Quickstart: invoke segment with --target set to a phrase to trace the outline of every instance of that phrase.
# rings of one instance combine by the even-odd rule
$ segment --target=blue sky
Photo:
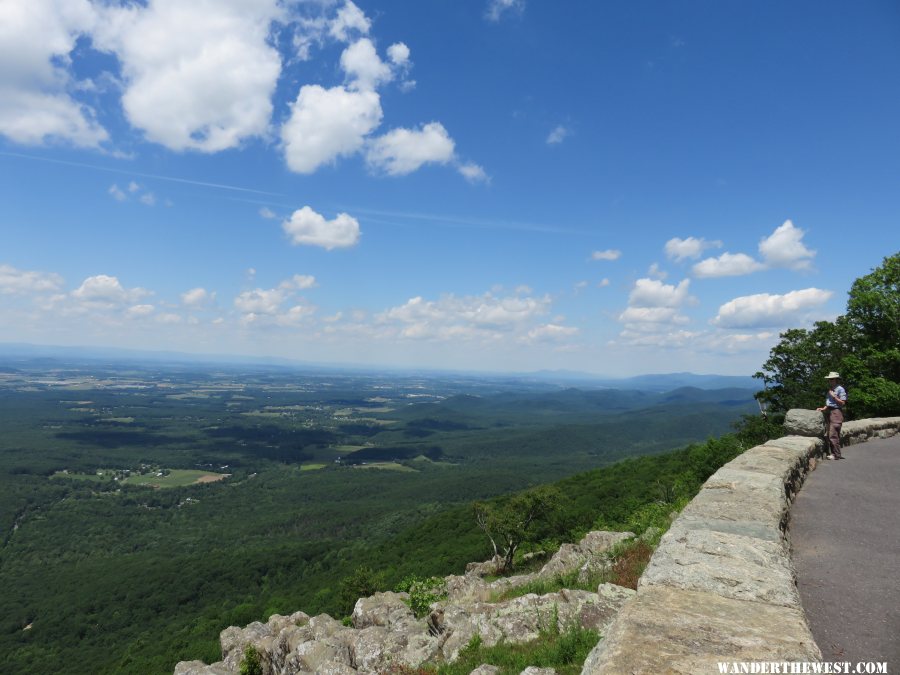
[[[841,314],[850,284],[900,248],[900,8],[895,2],[539,2],[535,0],[326,1],[222,0],[124,2],[77,0],[5,0],[0,12],[0,342],[103,346],[284,357],[321,362],[502,371],[564,368],[608,375],[684,371],[748,374],[757,370],[782,330]]]

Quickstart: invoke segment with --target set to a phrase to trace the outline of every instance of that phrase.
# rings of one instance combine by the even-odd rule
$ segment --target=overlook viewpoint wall
[[[787,529],[791,504],[807,473],[825,450],[822,438],[794,434],[751,448],[713,474],[666,532],[639,582],[637,593],[623,605],[610,627],[586,661],[581,675],[636,673],[666,673],[692,675],[720,672],[717,663],[759,661],[821,661],[822,655],[809,629],[796,586]],[[841,430],[844,446],[894,435],[900,430],[900,416],[847,422]]]

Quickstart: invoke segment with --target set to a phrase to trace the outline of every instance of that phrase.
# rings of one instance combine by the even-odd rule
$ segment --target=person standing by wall
[[[828,433],[829,453],[826,458],[838,460],[842,459],[840,433],[844,417],[843,410],[847,400],[847,394],[845,390],[839,383],[839,373],[832,371],[826,376],[829,386],[825,406],[816,409],[817,411],[825,412],[828,418]]]

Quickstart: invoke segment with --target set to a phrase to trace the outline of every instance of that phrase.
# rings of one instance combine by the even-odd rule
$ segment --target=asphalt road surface
[[[800,595],[811,629],[826,662],[887,662],[889,673],[900,673],[900,438],[899,434],[891,438],[875,440],[843,448],[844,459],[839,461],[819,460],[816,470],[809,474],[791,509],[790,536]]]

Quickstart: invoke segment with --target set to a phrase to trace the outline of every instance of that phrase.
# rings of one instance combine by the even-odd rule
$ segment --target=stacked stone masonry
[[[821,661],[821,653],[811,634],[798,596],[787,533],[790,506],[813,462],[824,453],[822,415],[811,411],[790,411],[785,425],[791,433],[808,434],[787,436],[750,449],[718,470],[706,483],[665,534],[639,582],[637,594],[625,603],[602,640],[588,657],[581,675],[662,673],[700,675],[718,673],[720,662],[786,661],[797,662]],[[841,434],[845,446],[892,435],[900,431],[900,417],[846,422]]]

